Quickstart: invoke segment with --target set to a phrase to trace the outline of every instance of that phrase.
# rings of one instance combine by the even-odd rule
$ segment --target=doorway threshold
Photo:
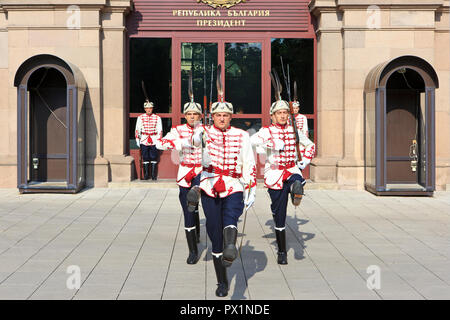
[[[68,186],[66,181],[54,181],[56,182],[48,181],[42,181],[44,182],[38,181],[32,181],[28,183],[28,187],[32,187],[32,188],[36,187],[40,187],[49,188],[49,187],[53,188],[67,188]]]
[[[386,187],[386,191],[396,191],[400,190],[413,191],[426,191],[426,189],[422,186],[418,184],[387,184]]]
[[[82,186],[77,187],[70,185],[65,181],[49,181],[41,182],[35,181],[31,181],[24,185],[19,186],[19,191],[21,194],[26,193],[67,193],[74,194],[78,192],[82,187]]]

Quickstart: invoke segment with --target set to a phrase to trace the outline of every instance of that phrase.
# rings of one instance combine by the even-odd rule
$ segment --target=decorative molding
[[[422,27],[407,26],[403,27],[387,27],[373,28],[369,28],[365,26],[353,26],[349,27],[342,27],[342,31],[394,31],[433,31],[437,29],[434,27],[426,27],[428,26]]]
[[[320,28],[316,30],[316,34],[319,35],[323,33],[342,33],[346,31],[373,31],[371,32],[380,31],[433,31],[441,33],[450,33],[450,28],[421,27],[410,27],[412,26],[404,27],[382,27],[374,29],[368,28],[364,26],[355,26],[357,27],[352,26],[352,27],[329,28]]]
[[[197,0],[198,3],[203,3],[214,8],[214,9],[219,8],[226,8],[228,9],[240,3],[244,3],[248,1],[246,0]]]
[[[350,11],[357,11],[366,10],[370,5],[375,5],[384,11],[401,11],[405,10],[426,11],[437,11],[447,12],[448,6],[444,1],[432,1],[414,4],[406,2],[402,4],[402,1],[392,1],[384,3],[379,3],[382,1],[360,1],[359,3],[355,3],[355,1],[336,1],[337,5],[334,5],[329,1],[312,0],[309,4],[309,8],[311,13],[316,16],[324,13]]]
[[[130,13],[132,10],[131,6],[127,7],[125,6],[121,6],[115,7],[107,6],[109,7],[104,7],[101,9],[102,13],[122,13],[126,15]]]
[[[106,31],[112,31],[127,32],[127,28],[125,27],[102,27],[101,30]]]
[[[72,30],[66,27],[68,26],[8,26],[8,27],[4,29],[0,29],[0,32],[6,32],[9,30]],[[73,30],[85,30],[112,31],[127,32],[127,28],[125,27],[112,27],[92,26],[84,26]]]
[[[9,26],[8,25],[7,30],[72,30],[67,27],[67,26],[63,25],[65,26]],[[99,26],[83,26],[79,28],[75,28],[74,30],[100,30],[103,28],[102,27],[98,25]]]
[[[2,7],[5,12],[16,11],[67,11],[68,5],[4,5]],[[96,10],[100,11],[105,6],[93,5],[78,5],[81,11],[91,11]]]

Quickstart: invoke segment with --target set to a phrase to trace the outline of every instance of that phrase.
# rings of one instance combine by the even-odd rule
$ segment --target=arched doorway
[[[365,108],[365,185],[366,189],[378,195],[432,195],[435,188],[435,135],[434,103],[435,89],[439,87],[437,75],[431,65],[421,58],[410,56],[403,56],[377,66],[367,76],[364,95]]]
[[[63,74],[53,68],[45,67],[37,70],[32,74],[28,82],[29,98],[29,164],[30,162],[29,170],[30,184],[35,185],[42,183],[49,182],[54,183],[66,181],[67,173],[67,127],[67,86]]]
[[[83,187],[85,179],[84,158],[84,97],[86,86],[81,74],[77,68],[54,56],[48,55],[38,55],[27,60],[18,69],[15,79],[15,85],[18,89],[18,187],[21,193],[44,192],[77,192]]]

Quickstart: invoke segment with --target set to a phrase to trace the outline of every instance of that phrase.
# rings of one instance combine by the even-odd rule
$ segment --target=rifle
[[[208,125],[210,125],[212,121],[211,117],[212,99],[213,91],[213,87],[214,69],[214,64],[212,64],[211,67],[211,75],[210,92],[210,102],[209,106],[208,121]]]
[[[141,148],[139,151],[139,155],[140,175],[140,180],[143,180],[144,174],[143,170],[144,170],[143,166],[142,155]],[[145,84],[143,80],[141,80],[141,86],[144,96],[146,100],[146,102],[149,102],[148,95],[146,89]]]
[[[297,124],[296,121],[293,108],[293,102],[291,101],[291,97],[290,84],[286,75],[283,63],[282,56],[280,56],[280,57],[282,64],[282,69],[283,75],[287,89],[289,101],[290,120],[290,124],[293,128],[295,136],[296,142],[296,152],[298,161],[302,161],[302,157],[301,152],[299,146],[299,142],[300,142]],[[278,76],[275,70],[275,75],[277,79],[279,77]],[[288,67],[289,69],[289,64]]]
[[[203,70],[204,76],[203,74],[204,82],[204,110],[206,110],[207,106],[207,96],[206,89],[207,91],[206,84],[206,58],[205,47],[204,50],[204,57]],[[206,111],[205,113],[205,125],[206,123]]]

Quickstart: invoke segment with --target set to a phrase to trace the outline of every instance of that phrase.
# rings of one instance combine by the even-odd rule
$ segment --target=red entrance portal
[[[169,5],[167,1],[136,0],[135,11],[129,16],[128,27],[129,35],[128,68],[129,152],[135,159],[137,178],[139,174],[139,152],[134,142],[134,129],[136,118],[143,112],[142,105],[144,98],[140,88],[141,79],[147,84],[150,98],[156,105],[155,112],[163,118],[164,134],[173,126],[183,123],[182,105],[187,101],[187,73],[193,69],[195,100],[203,105],[203,97],[206,92],[209,104],[211,87],[211,68],[221,64],[226,69],[222,74],[226,97],[234,106],[233,125],[246,130],[255,130],[270,124],[269,108],[273,100],[269,72],[273,66],[281,71],[281,65],[279,57],[283,56],[284,64],[290,64],[292,84],[295,79],[300,86],[299,95],[301,106],[300,112],[307,115],[310,136],[316,143],[316,40],[306,1],[290,2],[283,2],[254,1],[238,5],[228,10],[215,10],[196,1],[186,0],[173,2],[178,8]],[[245,17],[246,26],[220,27],[197,26],[198,15],[213,15],[212,11],[221,13],[220,17],[207,16],[200,19],[206,21],[215,20],[226,21],[235,20],[234,16],[256,14],[256,17],[250,16]],[[175,179],[177,170],[177,164],[172,152],[162,152],[159,168],[159,179]],[[258,172],[260,178],[263,173],[263,159],[259,159]],[[213,81],[213,102],[216,98],[215,80]],[[204,79],[206,74],[206,91],[204,89]],[[309,177],[308,169],[305,176]]]

